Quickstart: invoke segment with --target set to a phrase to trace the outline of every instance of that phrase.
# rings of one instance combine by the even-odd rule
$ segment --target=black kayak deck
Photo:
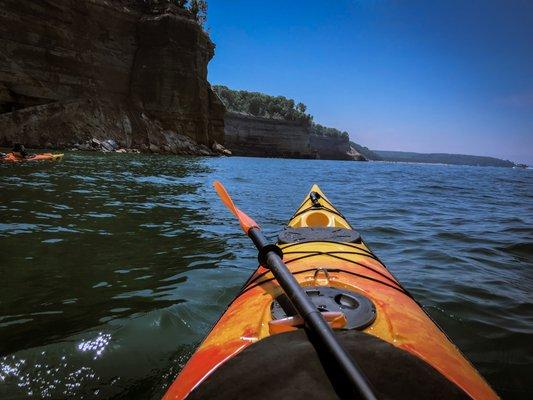
[[[328,362],[327,355],[317,353],[306,330],[301,329],[291,332],[270,336],[250,346],[222,365],[217,369],[189,395],[187,399],[252,399],[271,400],[298,399],[315,400],[352,398],[340,385],[332,363]],[[336,331],[336,335],[352,357],[361,367],[373,386],[379,399],[414,399],[449,400],[470,399],[470,397],[431,366],[413,355],[371,335],[352,330],[353,331]]]

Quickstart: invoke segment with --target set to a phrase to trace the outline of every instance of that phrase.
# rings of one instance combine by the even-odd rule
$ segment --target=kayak
[[[498,399],[499,397],[454,344],[370,249],[341,213],[332,204],[316,184],[279,235],[277,245],[281,251],[283,262],[330,326],[338,339],[361,368],[374,388],[377,398],[434,398]],[[275,399],[296,398],[338,398],[334,370],[328,371],[332,363],[321,355],[320,348],[312,347],[313,338],[269,268],[261,264],[251,276],[197,349],[164,395],[164,399],[239,398]]]
[[[0,159],[1,161],[6,162],[11,162],[16,163],[16,162],[39,161],[57,161],[61,160],[64,155],[63,153],[44,153],[28,156],[24,158],[16,155],[12,152],[10,152]]]
[[[61,160],[64,155],[63,153],[44,153],[28,156],[24,158],[17,156],[12,152],[5,155],[7,156],[1,158],[0,160],[4,162],[16,162],[39,161],[57,161]]]

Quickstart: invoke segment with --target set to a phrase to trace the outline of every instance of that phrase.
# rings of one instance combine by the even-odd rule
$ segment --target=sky
[[[211,84],[222,84],[234,89],[264,92],[273,95],[282,95],[305,103],[315,122],[349,132],[353,141],[373,149],[424,152],[440,152],[485,155],[533,164],[533,0],[448,0],[442,1],[358,0],[209,0],[207,28],[216,46],[215,55],[208,68],[208,78]]]

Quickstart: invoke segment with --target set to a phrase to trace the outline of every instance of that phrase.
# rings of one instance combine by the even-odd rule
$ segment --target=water
[[[316,181],[382,259],[430,313],[504,398],[525,398],[531,390],[530,380],[533,370],[532,334],[533,175],[530,170],[429,165],[237,158],[191,158],[141,155],[69,153],[60,164],[0,165],[0,399],[48,398],[52,399],[159,398],[256,265],[255,251],[213,193],[210,184],[215,178],[223,181],[243,209],[258,219],[272,239]]]

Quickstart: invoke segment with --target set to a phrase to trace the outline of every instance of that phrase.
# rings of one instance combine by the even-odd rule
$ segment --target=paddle
[[[343,348],[335,336],[331,328],[304,291],[282,260],[282,251],[278,246],[268,243],[258,224],[236,206],[225,188],[219,181],[215,181],[213,185],[221,200],[239,221],[242,229],[252,240],[259,252],[259,262],[270,270],[274,276],[316,340],[317,350],[325,350],[338,366],[352,394],[367,400],[377,400],[373,390],[360,368]]]

